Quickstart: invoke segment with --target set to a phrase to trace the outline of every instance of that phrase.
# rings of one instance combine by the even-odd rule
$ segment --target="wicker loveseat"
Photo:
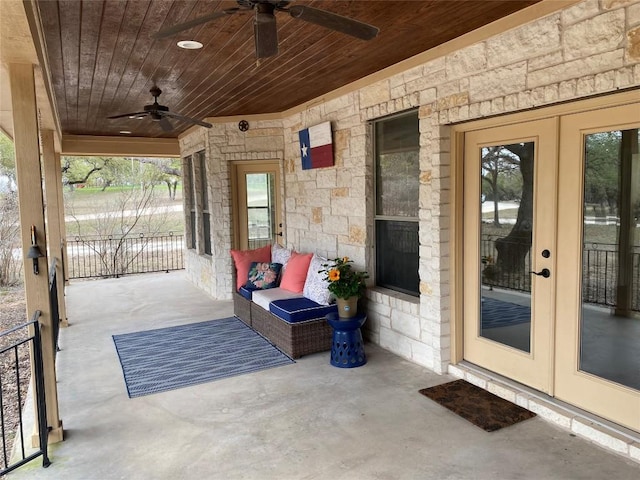
[[[234,314],[246,324],[259,333],[292,358],[298,358],[304,355],[329,350],[331,346],[332,330],[325,318],[324,310],[320,310],[320,317],[292,323],[267,310],[246,298],[236,291],[233,296],[234,300]],[[335,312],[336,307],[332,306]],[[277,302],[287,302],[282,300]]]
[[[331,346],[332,330],[326,320],[326,314],[337,311],[336,305],[326,305],[329,296],[328,292],[320,291],[318,299],[318,262],[327,260],[314,255],[307,263],[306,277],[297,279],[297,284],[292,287],[290,281],[285,288],[280,287],[263,290],[249,288],[242,286],[233,293],[234,315],[292,358],[296,358],[313,353],[330,350]],[[278,258],[276,249],[273,259],[286,264],[288,258]],[[293,272],[293,266],[288,266],[289,273]],[[303,292],[314,298],[307,298]],[[305,288],[314,283],[313,287]],[[314,300],[319,299],[322,303]]]

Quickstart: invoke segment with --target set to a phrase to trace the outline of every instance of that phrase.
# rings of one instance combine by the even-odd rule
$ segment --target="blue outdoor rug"
[[[112,336],[120,359],[128,392],[130,398],[161,392],[288,364],[295,362],[235,317]]]
[[[481,321],[483,329],[491,328],[504,327],[529,322],[531,318],[531,311],[529,307],[502,301],[491,298],[483,297],[481,312]]]

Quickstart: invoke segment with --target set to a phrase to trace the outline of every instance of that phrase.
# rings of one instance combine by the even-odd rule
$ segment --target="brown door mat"
[[[419,392],[488,432],[494,431],[536,416],[532,412],[499,397],[464,380],[457,380],[429,388],[421,389]]]

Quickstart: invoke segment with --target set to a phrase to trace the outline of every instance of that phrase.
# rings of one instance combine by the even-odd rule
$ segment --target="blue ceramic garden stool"
[[[326,315],[327,322],[332,326],[333,332],[331,352],[331,365],[342,368],[350,368],[362,366],[366,363],[366,359],[363,340],[360,328],[365,322],[367,317],[363,314],[358,314],[351,318],[340,318],[336,312]]]

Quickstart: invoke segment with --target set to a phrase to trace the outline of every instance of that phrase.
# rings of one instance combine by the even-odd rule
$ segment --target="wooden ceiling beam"
[[[63,135],[62,139],[61,152],[62,155],[76,156],[116,156],[139,157],[180,157],[180,152],[178,139],[164,139],[141,137],[103,136]]]

